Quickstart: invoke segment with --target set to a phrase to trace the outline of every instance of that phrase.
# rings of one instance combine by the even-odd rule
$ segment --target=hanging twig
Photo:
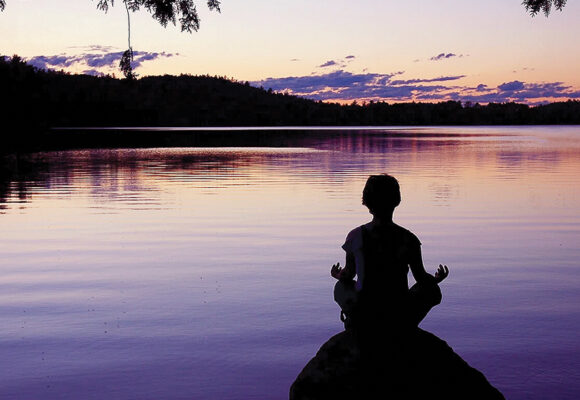
[[[133,71],[131,63],[133,60],[133,52],[131,44],[131,33],[130,16],[130,12],[127,0],[123,0],[126,8],[128,24],[128,48],[123,54],[121,58],[119,66],[121,70],[125,76],[128,80],[133,80],[138,76]]]
[[[124,0],[124,3],[126,8],[128,24],[128,48],[131,49],[131,31],[130,18],[130,14],[127,2],[128,1]]]

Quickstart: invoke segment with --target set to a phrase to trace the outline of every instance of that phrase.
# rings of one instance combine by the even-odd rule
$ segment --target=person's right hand
[[[449,270],[447,266],[445,265],[440,264],[434,276],[437,283],[439,283],[445,279],[449,274]]]

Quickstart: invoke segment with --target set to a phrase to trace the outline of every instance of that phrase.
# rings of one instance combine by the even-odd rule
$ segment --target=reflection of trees
[[[38,153],[21,156],[6,156],[0,159],[0,207],[6,209],[12,202],[27,203],[43,193],[53,196],[78,197],[78,192],[97,203],[122,202],[137,207],[141,204],[158,204],[165,184],[189,183],[198,188],[219,188],[257,183],[263,183],[265,179],[278,179],[289,185],[313,178],[317,182],[340,184],[351,176],[374,172],[411,171],[428,174],[440,173],[439,168],[495,169],[516,179],[521,172],[544,171],[558,167],[564,159],[577,156],[577,150],[567,148],[557,141],[552,143],[557,147],[546,148],[526,146],[520,141],[510,141],[504,138],[494,141],[484,134],[473,137],[461,133],[461,130],[442,130],[433,128],[426,130],[387,131],[275,132],[270,136],[281,148],[223,148],[91,150]],[[453,194],[453,189],[442,184],[430,188],[438,200],[444,201]],[[247,145],[254,143],[251,139]]]
[[[94,202],[101,203],[114,202],[143,203],[157,202],[156,195],[159,181],[200,181],[209,183],[245,174],[249,168],[269,163],[273,156],[260,151],[252,152],[230,150],[222,152],[210,151],[191,152],[123,149],[125,150],[93,150],[38,153],[16,156],[0,157],[0,209],[7,209],[10,203],[18,203],[22,205],[33,201],[35,196],[41,192],[52,192],[69,197],[74,190],[87,193]],[[275,158],[280,162],[282,158]]]
[[[26,155],[22,156],[10,156],[0,157],[0,210],[7,208],[6,204],[9,202],[18,203],[25,203],[29,201],[31,188],[38,186],[46,186],[50,176],[50,164],[37,155]]]
[[[0,208],[7,209],[7,204],[15,202],[27,203],[33,200],[34,196],[42,192],[54,192],[62,196],[69,196],[73,190],[88,190],[94,200],[112,201],[121,197],[120,192],[144,194],[152,190],[141,183],[137,173],[140,167],[138,161],[120,154],[114,151],[104,152],[96,151],[70,151],[46,153],[34,153],[25,155],[0,157]]]

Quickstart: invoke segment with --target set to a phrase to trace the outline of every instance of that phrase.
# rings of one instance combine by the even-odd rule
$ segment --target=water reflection
[[[315,164],[315,173],[322,179],[340,179],[348,171],[367,167],[381,169],[417,164],[419,160],[428,168],[438,170],[443,159],[450,166],[446,173],[453,174],[453,166],[494,169],[501,173],[505,171],[515,177],[522,168],[556,168],[563,152],[566,158],[578,153],[577,142],[566,141],[567,147],[546,146],[523,135],[527,142],[522,142],[522,136],[503,128],[418,128],[382,131],[274,132],[269,142],[260,136],[259,144],[266,146],[272,142],[285,147],[189,149],[89,150],[29,154],[3,158],[0,179],[0,207],[5,210],[11,203],[27,203],[31,196],[50,191],[61,194],[69,194],[66,188],[88,188],[95,199],[119,200],[130,199],[132,194],[147,194],[150,201],[156,201],[153,193],[158,189],[153,181],[176,180],[185,181],[227,179],[229,175],[235,175],[237,179],[261,174],[261,170],[277,169],[306,170]],[[440,183],[432,187],[437,199],[445,199],[452,189]],[[345,157],[334,157],[335,152],[344,153]],[[316,154],[308,153],[304,149],[317,150]],[[249,146],[254,143],[250,137]]]
[[[422,238],[427,268],[446,261],[453,269],[444,291],[447,296],[424,327],[443,337],[511,399],[528,399],[530,362],[543,372],[534,376],[533,391],[540,398],[556,392],[562,400],[579,391],[577,376],[580,345],[576,333],[580,328],[578,260],[580,256],[580,128],[501,128],[429,128],[398,130],[289,132],[251,137],[244,147],[82,150],[40,153],[3,159],[0,171],[0,269],[0,322],[4,328],[0,345],[0,356],[13,364],[0,379],[0,398],[85,398],[88,386],[96,398],[128,398],[265,399],[286,397],[290,383],[318,346],[341,326],[331,295],[332,280],[327,268],[343,256],[340,246],[347,230],[369,219],[360,202],[360,191],[369,173],[390,172],[400,179],[404,201],[395,218]],[[559,391],[553,382],[562,382],[572,392]]]

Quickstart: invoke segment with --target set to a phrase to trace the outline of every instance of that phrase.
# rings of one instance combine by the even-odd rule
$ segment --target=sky
[[[459,100],[484,103],[514,101],[531,104],[580,98],[580,48],[576,45],[580,34],[580,2],[570,0],[562,12],[554,11],[547,19],[544,15],[530,16],[518,0],[408,0],[404,1],[376,0],[296,0],[292,1],[272,0],[222,0],[221,13],[209,11],[204,0],[196,3],[201,19],[201,29],[191,34],[182,32],[175,26],[161,27],[144,9],[131,15],[131,36],[135,57],[134,67],[139,76],[171,74],[216,75],[317,100],[340,102],[386,101],[391,102]],[[37,67],[97,75],[107,73],[119,75],[118,62],[127,45],[127,14],[120,0],[106,13],[96,9],[96,0],[7,0],[5,12],[0,12],[0,56],[18,54]]]

